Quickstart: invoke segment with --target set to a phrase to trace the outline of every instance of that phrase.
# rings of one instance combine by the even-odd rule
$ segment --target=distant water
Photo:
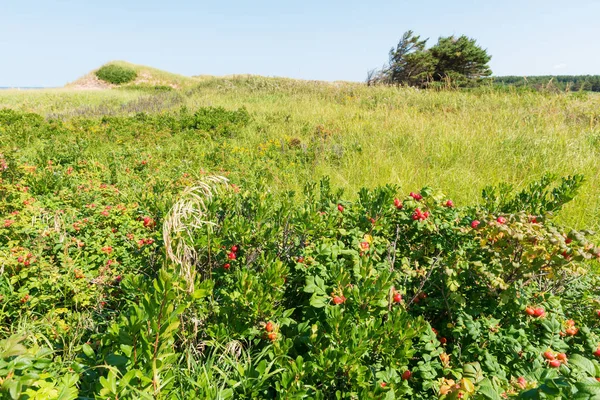
[[[50,87],[0,87],[0,90],[7,89],[16,89],[20,90],[37,89],[47,89]]]

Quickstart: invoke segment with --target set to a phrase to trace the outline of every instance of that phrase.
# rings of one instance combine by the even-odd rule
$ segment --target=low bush
[[[113,64],[102,66],[102,67],[95,72],[96,76],[100,79],[106,82],[113,84],[118,85],[130,82],[136,79],[138,73],[133,69],[131,68]]]
[[[363,190],[349,198],[325,181],[308,184],[302,193],[275,192],[267,175],[294,162],[314,163],[339,133],[319,125],[310,141],[261,142],[255,155],[236,147],[226,138],[255,122],[244,108],[235,111],[210,107],[191,111],[55,121],[17,111],[0,111],[0,393],[0,397],[20,399],[129,398],[380,398],[441,399],[554,398],[597,398],[600,394],[600,335],[598,259],[600,253],[592,232],[567,229],[554,219],[585,183],[580,174],[560,179],[549,174],[519,191],[508,185],[485,188],[479,206],[458,206],[442,193],[430,188],[407,194],[395,185]],[[199,169],[198,164],[218,167],[242,188]]]
[[[65,165],[50,163],[43,172],[0,155],[0,184],[1,330],[8,339],[0,344],[1,392],[11,398],[277,398],[443,398],[593,398],[600,393],[600,346],[596,265],[600,252],[585,232],[566,231],[552,219],[583,183],[580,176],[565,178],[555,185],[549,176],[516,194],[505,187],[487,188],[483,207],[458,207],[446,196],[429,188],[403,196],[392,186],[360,191],[356,201],[347,201],[324,180],[319,186],[308,185],[303,195],[272,195],[267,190],[245,191],[219,180],[204,180],[184,190],[184,186],[168,189],[157,182],[139,200],[124,195],[117,186],[99,182],[94,174],[101,165],[67,160]],[[32,179],[45,172],[62,179],[47,191]],[[147,176],[147,164],[131,172],[130,185]]]

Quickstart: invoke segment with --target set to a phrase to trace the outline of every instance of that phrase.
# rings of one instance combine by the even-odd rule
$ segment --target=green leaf
[[[576,388],[577,388],[579,393],[583,393],[595,396],[592,398],[600,398],[600,382],[593,378],[586,378],[582,381],[574,383]]]
[[[311,296],[310,302],[310,306],[317,308],[322,308],[326,306],[328,302],[328,298],[324,296],[320,296],[315,293]]]
[[[479,388],[478,393],[482,394],[485,398],[493,400],[502,400],[496,389],[491,381],[487,378],[484,378],[479,385]]]
[[[82,346],[82,350],[86,356],[90,358],[94,358],[95,353],[94,352],[90,345],[87,344],[87,343]]]
[[[573,354],[569,359],[569,364],[576,367],[587,375],[591,377],[595,377],[595,368],[594,363],[590,360],[578,354]]]

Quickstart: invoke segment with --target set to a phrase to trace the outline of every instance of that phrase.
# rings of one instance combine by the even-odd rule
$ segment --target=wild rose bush
[[[230,183],[204,199],[204,208],[186,211],[178,238],[189,256],[182,265],[167,255],[169,246],[174,246],[173,207],[198,182],[185,174],[174,180],[162,161],[135,152],[112,164],[94,160],[54,139],[75,123],[51,123],[28,114],[3,113],[2,132],[17,143],[35,132],[58,146],[45,147],[32,157],[4,148],[0,158],[0,392],[4,398],[52,399],[99,398],[357,398],[463,398],[597,398],[600,394],[600,324],[597,269],[600,252],[592,233],[567,230],[553,220],[584,182],[579,175],[557,181],[548,176],[517,193],[504,186],[485,189],[481,207],[463,207],[430,187],[407,193],[393,186],[361,191],[350,201],[326,181],[306,187],[304,193],[273,194],[256,182],[250,191]],[[244,113],[228,115],[206,110],[195,114],[190,128],[229,136],[246,118]],[[93,122],[87,128],[106,134],[124,122],[126,131],[140,120]]]

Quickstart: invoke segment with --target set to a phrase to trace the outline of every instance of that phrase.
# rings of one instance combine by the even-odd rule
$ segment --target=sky
[[[494,75],[543,75],[600,74],[600,0],[518,0],[404,1],[304,0],[290,1],[116,0],[0,0],[0,87],[59,87],[112,60],[123,60],[186,75],[210,75],[251,74],[331,81],[337,80],[364,81],[369,70],[382,66],[388,60],[388,53],[406,30],[412,30],[433,45],[439,37],[464,34],[473,38],[493,56],[490,64]]]

